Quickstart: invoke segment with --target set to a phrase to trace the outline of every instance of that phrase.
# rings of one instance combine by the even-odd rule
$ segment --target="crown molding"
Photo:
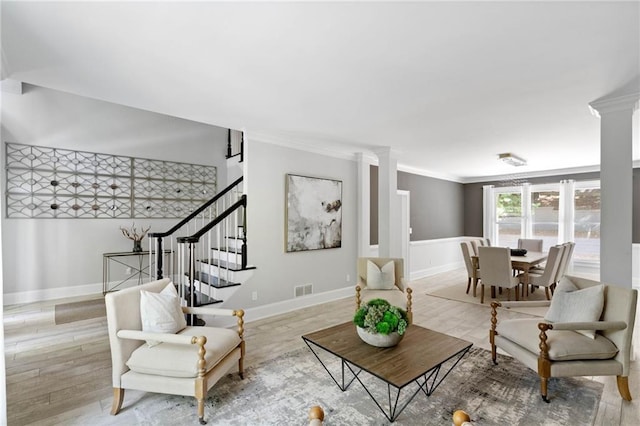
[[[400,164],[398,164],[398,170],[404,172],[418,175],[437,179],[449,181],[457,183],[465,183],[463,178],[456,176],[432,171],[413,167]]]
[[[338,146],[336,145],[346,143],[326,138],[314,137],[282,134],[278,134],[273,132],[245,130],[245,141],[255,140],[261,142],[285,147],[298,150],[331,157],[353,161],[357,161],[355,148],[348,145]],[[304,140],[304,142],[297,142],[293,139]],[[327,146],[328,142],[332,146]]]
[[[636,92],[630,94],[612,97],[604,97],[588,103],[592,114],[598,117],[603,113],[631,110],[632,112],[638,109],[640,98],[640,92]]]
[[[379,160],[376,154],[379,152],[383,154],[387,152],[398,153],[396,150],[385,150],[378,147],[359,146],[355,144],[334,139],[327,138],[280,134],[263,131],[255,131],[245,130],[245,140],[253,140],[326,156],[353,161],[358,161],[358,154],[361,154],[363,161],[371,165],[379,166]],[[435,172],[398,163],[397,169],[400,171],[428,177],[460,183],[464,183],[460,177],[452,175]],[[327,142],[331,144],[340,146],[326,147]],[[295,142],[293,139],[304,140],[304,142]]]
[[[465,184],[474,183],[479,183],[504,180],[505,179],[522,179],[552,176],[586,173],[596,172],[600,172],[600,165],[592,165],[590,166],[585,166],[569,168],[556,169],[537,171],[533,171],[524,173],[499,175],[486,176],[467,178],[463,179],[461,183]],[[640,168],[640,160],[635,160],[632,164],[632,168]]]
[[[371,165],[379,166],[379,160],[375,154],[376,150],[369,147],[359,146],[328,138],[314,137],[304,137],[293,135],[284,135],[271,132],[253,131],[246,130],[245,140],[249,141],[254,140],[265,143],[276,145],[307,152],[351,161],[358,161],[358,154],[362,156],[363,161]],[[397,170],[408,173],[457,183],[464,184],[479,183],[512,179],[524,179],[550,176],[600,172],[600,165],[595,165],[546,170],[532,171],[520,173],[512,173],[497,175],[469,177],[461,177],[414,167],[398,163]],[[640,160],[635,160],[632,168],[640,168]],[[292,139],[304,140],[304,142],[296,142]],[[325,146],[328,142],[333,146]]]
[[[371,151],[379,158],[382,156],[386,156],[393,159],[398,159],[401,153],[402,152],[390,146],[377,146],[371,149]]]

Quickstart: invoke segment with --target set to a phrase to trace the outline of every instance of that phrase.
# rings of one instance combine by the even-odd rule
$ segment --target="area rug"
[[[473,289],[470,289],[469,294],[466,294],[466,280],[462,283],[426,292],[428,295],[457,301],[476,304],[480,305],[480,293],[482,290],[478,284],[476,297],[473,296]],[[491,298],[490,287],[486,286],[485,290],[484,305],[490,307],[492,301],[508,301],[507,293],[504,289],[501,295],[496,289],[496,299]],[[548,308],[546,307],[520,307],[518,308],[509,308],[510,310],[531,315],[544,316]],[[528,301],[542,301],[546,300],[544,288],[538,288],[533,292],[521,299]],[[511,300],[515,302],[515,296],[513,288],[511,294]]]
[[[475,425],[589,425],[594,423],[603,387],[601,383],[582,378],[552,379],[549,384],[550,404],[544,403],[539,394],[539,383],[537,374],[508,356],[499,356],[499,365],[493,366],[488,350],[472,348],[429,398],[420,392],[393,424],[402,425],[451,425],[452,412],[461,408],[470,414]],[[211,389],[205,407],[205,416],[209,425],[306,425],[310,407],[320,405],[325,410],[325,425],[383,425],[390,424],[356,380],[345,392],[341,392],[311,352],[305,347],[247,370],[244,381],[236,374],[227,375]],[[108,415],[110,401],[103,402],[103,412],[67,420],[63,424],[122,425],[174,425],[197,424],[196,407],[194,398],[126,391],[122,412],[115,416]],[[386,394],[386,387],[375,377],[360,373],[374,394]],[[331,371],[340,373],[340,363],[332,356],[325,353]]]
[[[106,312],[105,303],[103,298],[97,299],[60,304],[55,305],[54,311],[55,324],[57,325],[95,318],[106,317]]]

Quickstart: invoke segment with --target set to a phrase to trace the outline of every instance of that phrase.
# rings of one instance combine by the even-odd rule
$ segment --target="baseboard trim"
[[[354,313],[355,311],[355,286],[350,286],[339,289],[321,293],[309,295],[274,303],[245,309],[245,314],[244,318],[245,322],[255,321],[309,307],[324,303],[349,297],[353,297],[354,301]],[[227,327],[231,327],[235,325],[235,319],[231,318],[217,317],[208,317],[204,316],[203,318],[209,325],[213,325]]]
[[[30,303],[49,300],[98,294],[102,294],[103,284],[101,283],[96,283],[77,286],[50,288],[52,289],[31,290],[22,292],[8,293],[4,294],[3,302],[4,306],[18,304]]]
[[[450,271],[464,267],[464,262],[453,262],[446,264],[437,266],[411,272],[410,276],[410,280],[415,280],[423,278]]]
[[[95,283],[85,285],[44,289],[10,293],[4,294],[3,303],[4,306],[18,304],[30,303],[43,301],[101,294],[103,290],[103,283]],[[124,283],[117,282],[113,282],[108,285],[108,288],[112,288],[117,285],[119,290],[137,285],[137,281],[131,280]]]

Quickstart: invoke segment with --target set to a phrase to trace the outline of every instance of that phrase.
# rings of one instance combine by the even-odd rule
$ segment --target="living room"
[[[207,51],[207,47],[184,46],[174,31],[183,31],[190,21],[203,32],[207,23],[196,19],[176,5],[124,5],[93,12],[89,3],[67,5],[2,3],[3,36],[2,142],[214,166],[218,168],[218,190],[226,187],[226,128],[245,130],[244,190],[248,198],[249,262],[258,268],[226,304],[246,310],[248,323],[294,309],[353,296],[357,257],[376,255],[380,250],[375,235],[389,218],[370,205],[379,166],[376,150],[394,147],[393,139],[411,140],[409,124],[389,110],[364,110],[363,104],[416,105],[399,97],[410,92],[398,82],[407,75],[378,74],[346,56],[332,57],[330,52],[348,35],[321,27],[313,30],[328,35],[304,46],[313,46],[326,65],[314,60],[315,74],[307,68],[298,71],[298,80],[288,75],[284,83],[308,87],[298,95],[286,99],[277,68],[258,52],[249,66],[236,66],[234,54],[223,57],[227,67],[215,67],[201,55],[186,59],[173,50],[171,54],[143,55],[145,47]],[[398,189],[411,191],[411,234],[408,276],[412,281],[463,268],[458,242],[472,236],[483,236],[482,185],[526,178],[532,183],[553,183],[568,179],[598,179],[600,151],[600,120],[590,115],[587,104],[624,86],[637,70],[637,41],[628,36],[637,30],[637,18],[619,23],[631,3],[613,11],[589,12],[575,5],[586,29],[601,26],[602,34],[588,35],[596,39],[617,26],[621,34],[607,41],[622,51],[599,61],[618,64],[616,74],[596,67],[587,78],[606,73],[570,107],[586,125],[587,141],[564,133],[546,134],[547,140],[569,139],[574,143],[556,143],[558,152],[553,158],[530,147],[545,139],[530,129],[570,119],[544,115],[555,107],[550,97],[545,110],[528,111],[531,123],[518,138],[509,127],[500,138],[472,119],[471,110],[488,109],[506,127],[510,109],[522,109],[536,97],[531,91],[560,91],[560,83],[574,77],[568,70],[564,80],[539,71],[536,79],[522,73],[487,92],[469,87],[466,100],[457,91],[450,101],[436,97],[442,110],[422,106],[418,121],[443,121],[442,115],[469,116],[466,144],[472,145],[474,129],[481,136],[488,133],[501,140],[502,151],[488,145],[480,159],[460,156],[465,149],[423,129],[420,138],[445,141],[430,146],[434,160],[425,168],[405,164],[406,157],[427,158],[423,151],[398,158]],[[122,237],[118,228],[131,226],[133,219],[9,219],[2,211],[3,306],[99,293],[102,282],[102,253],[127,250],[131,242]],[[342,182],[342,243],[341,248],[294,253],[284,251],[286,174],[331,178]],[[234,52],[253,42],[266,48],[297,28],[264,26],[263,18],[273,5],[212,5],[215,18],[237,23],[232,33],[241,43]],[[492,31],[474,48],[500,51],[497,37],[525,24],[528,30],[541,24],[536,19],[523,20],[530,10],[515,10],[509,25]],[[382,50],[370,53],[363,43],[361,64],[377,64],[369,55],[392,55],[395,70],[427,71],[411,67],[411,59]],[[530,161],[529,174],[497,162],[497,153],[511,150]],[[323,94],[319,82],[335,67],[342,70],[330,92],[333,101],[316,108]],[[467,26],[476,7],[451,10],[444,8],[420,17],[435,25],[433,16],[459,16]],[[344,128],[362,120],[360,109],[379,134],[375,139]],[[639,215],[634,215],[633,236],[633,284],[638,285]],[[355,11],[334,9],[341,5],[315,5],[323,23],[344,11],[340,24]],[[175,223],[170,219],[139,219],[135,223],[161,232]],[[290,16],[311,18],[295,6],[270,11],[291,26]],[[175,28],[158,31],[141,23],[162,22],[174,13],[185,20],[174,22]],[[546,29],[549,33],[566,24],[573,13],[568,5]],[[293,39],[293,45],[279,60],[309,61]],[[202,74],[220,69],[214,77],[237,90],[231,96]],[[451,164],[441,157],[462,157],[457,169],[436,170],[438,163]],[[295,299],[295,287],[312,284],[312,295]],[[288,111],[276,117],[271,111],[279,97]],[[360,80],[368,89],[353,95],[344,94]],[[589,155],[585,163],[569,162],[580,149]],[[428,43],[457,42],[454,32]],[[486,80],[492,80],[491,58],[484,65]],[[478,163],[494,172],[474,174]],[[19,90],[12,92],[5,78],[19,83]],[[578,54],[574,66],[590,67]],[[526,47],[548,48],[543,39]],[[412,14],[388,8],[400,19]],[[587,48],[591,40],[578,43],[576,53]],[[371,9],[364,14],[373,19],[382,11]],[[338,112],[321,116],[331,103]],[[355,142],[356,147],[342,148],[342,140]],[[504,99],[497,94],[513,90],[512,98]],[[520,78],[535,89],[518,87]],[[77,57],[64,62],[75,46]],[[129,23],[118,22],[121,16],[132,17]],[[274,37],[262,43],[260,33]],[[372,87],[385,87],[374,97]],[[488,17],[499,13],[498,3]],[[635,113],[634,144],[638,134]],[[567,47],[576,39],[567,35]],[[316,117],[309,127],[307,115]],[[53,34],[65,29],[59,40]],[[636,178],[633,193],[640,192]],[[246,28],[257,28],[253,37]],[[462,60],[459,69],[471,65]],[[388,120],[388,128],[376,124]],[[129,44],[132,51],[118,50]],[[612,47],[604,42],[597,49]],[[6,166],[3,148],[3,177]],[[376,38],[371,45],[384,43]]]

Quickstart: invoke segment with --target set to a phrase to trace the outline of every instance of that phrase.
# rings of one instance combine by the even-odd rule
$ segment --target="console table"
[[[149,251],[143,251],[141,252],[119,252],[103,253],[103,296],[108,292],[116,290],[121,284],[137,279],[137,285],[142,284],[143,277],[150,276],[149,269],[149,259],[148,261]],[[130,269],[126,272],[126,277],[110,287],[110,271],[112,263],[123,266]],[[170,265],[167,261],[173,250],[162,250],[165,257],[164,265]],[[155,255],[155,252],[150,253]]]

